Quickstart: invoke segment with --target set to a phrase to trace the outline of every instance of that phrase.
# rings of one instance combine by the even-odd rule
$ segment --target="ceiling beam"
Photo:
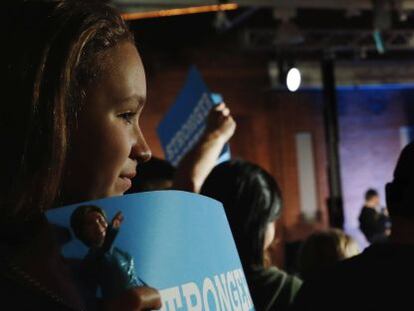
[[[227,2],[236,3],[243,7],[249,7],[253,6],[258,7],[285,8],[321,9],[353,9],[368,10],[373,8],[373,0],[306,0],[237,0],[231,1],[231,0]],[[112,3],[119,7],[139,7],[145,10],[151,9],[174,8],[190,6],[200,6],[217,4],[221,2],[217,0],[178,0],[172,1],[150,0],[113,0]],[[414,0],[401,0],[401,8],[405,10],[414,10]]]

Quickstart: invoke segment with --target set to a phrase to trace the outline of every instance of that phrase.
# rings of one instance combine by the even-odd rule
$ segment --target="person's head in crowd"
[[[132,181],[132,187],[126,193],[134,193],[148,191],[160,190],[164,190],[172,188],[173,184],[174,176],[176,169],[167,161],[153,156],[150,160],[142,164],[139,169],[139,173]]]
[[[99,1],[60,1],[51,3],[29,2],[14,4],[3,19],[5,33],[2,37],[7,44],[2,49],[0,63],[3,80],[1,86],[2,102],[0,116],[0,137],[8,152],[1,152],[1,188],[0,197],[3,220],[6,224],[16,223],[32,218],[53,206],[123,194],[130,186],[136,170],[136,165],[149,159],[151,154],[142,133],[138,122],[146,97],[146,83],[143,65],[134,43],[134,38],[123,20],[115,10]]]
[[[368,189],[365,194],[365,206],[368,207],[374,208],[380,205],[380,200],[378,192],[374,189]]]
[[[402,151],[398,160],[394,173],[394,177],[392,181],[386,185],[386,202],[392,224],[391,235],[391,240],[400,243],[414,243],[414,238],[411,236],[414,231],[414,202],[413,198],[414,184],[414,143],[409,143]]]
[[[338,229],[330,229],[324,231],[316,232],[307,238],[300,250],[298,260],[298,268],[300,276],[303,280],[307,280],[313,277],[335,265],[339,261],[352,257],[360,253],[359,246],[353,238],[342,231]]]
[[[241,160],[233,160],[223,163],[215,167],[209,175],[201,188],[201,194],[208,196],[222,202],[231,228],[242,263],[245,269],[264,266],[264,252],[271,244],[274,238],[275,230],[275,220],[279,217],[282,206],[281,193],[278,185],[273,177],[263,169],[257,165]]]
[[[74,210],[71,216],[70,223],[75,236],[87,246],[95,248],[103,245],[105,239],[106,233],[108,226],[108,222],[104,211],[100,207],[93,205],[83,205]]]

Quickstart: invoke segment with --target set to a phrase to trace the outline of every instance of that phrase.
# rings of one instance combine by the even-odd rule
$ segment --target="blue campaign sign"
[[[180,191],[158,191],[123,196],[82,203],[52,210],[47,213],[48,220],[57,228],[58,237],[61,242],[63,256],[71,263],[87,299],[94,299],[98,296],[108,297],[125,289],[146,284],[161,291],[164,311],[183,310],[254,310],[253,304],[231,232],[222,206],[219,202],[203,196]],[[99,209],[104,210],[105,217],[97,222],[91,221],[91,213],[100,215]],[[108,224],[105,230],[93,230],[101,228],[98,224]]]
[[[220,94],[211,94],[197,69],[193,66],[190,70],[183,88],[180,92],[175,102],[169,110],[159,125],[157,131],[167,160],[175,166],[177,165],[182,158],[198,141],[205,129],[206,123],[206,119],[211,108],[222,101]],[[221,154],[219,162],[230,159],[230,151],[227,144]]]

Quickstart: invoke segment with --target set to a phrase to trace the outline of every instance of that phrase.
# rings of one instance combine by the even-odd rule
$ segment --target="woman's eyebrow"
[[[138,103],[138,106],[143,106],[146,102],[146,97],[139,95],[134,94],[134,95],[129,96],[121,99],[120,101],[121,103],[134,102]]]

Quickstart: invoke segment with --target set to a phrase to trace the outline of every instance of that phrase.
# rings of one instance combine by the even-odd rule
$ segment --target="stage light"
[[[275,88],[280,87],[280,73],[278,65],[279,64],[275,61],[270,61],[268,64],[268,72],[270,83],[271,88]]]
[[[213,26],[216,30],[221,31],[225,30],[229,28],[230,28],[231,24],[225,12],[226,11],[221,10],[219,11],[217,11],[216,16],[213,22]]]
[[[288,90],[292,92],[296,92],[299,88],[301,83],[301,75],[300,71],[296,68],[291,68],[288,73],[286,79],[286,83]]]
[[[383,39],[383,33],[391,29],[392,27],[392,6],[391,1],[387,0],[375,0],[373,4],[373,37],[378,54],[385,54],[386,49],[385,43]]]

